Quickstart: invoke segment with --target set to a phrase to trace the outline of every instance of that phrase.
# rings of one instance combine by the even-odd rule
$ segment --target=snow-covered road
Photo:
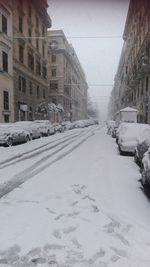
[[[9,148],[0,148],[0,239],[0,267],[26,267],[30,266],[89,267],[150,267],[150,204],[140,188],[140,176],[139,169],[135,164],[132,157],[122,157],[118,154],[117,147],[114,140],[106,134],[106,130],[100,126],[94,126],[84,129],[78,129],[35,141],[22,145]]]

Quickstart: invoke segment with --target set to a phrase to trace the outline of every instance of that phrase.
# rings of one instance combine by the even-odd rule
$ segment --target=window
[[[31,96],[33,92],[33,89],[32,82],[29,82],[29,92]]]
[[[52,69],[52,73],[51,71],[52,77],[56,77],[56,69]]]
[[[141,87],[141,96],[143,96],[143,87]]]
[[[46,97],[46,93],[44,88],[43,90],[43,99],[47,98]]]
[[[43,42],[42,47],[42,54],[44,58],[45,56],[45,46]]]
[[[2,32],[6,34],[7,34],[7,19],[3,14],[2,16]]]
[[[137,96],[139,99],[139,88],[138,86],[137,92]]]
[[[22,87],[22,78],[23,77],[19,76],[18,81],[19,87],[19,91],[21,91]]]
[[[56,61],[56,55],[54,54],[52,54],[52,62],[55,63]]]
[[[56,91],[58,88],[58,82],[56,81],[50,81],[50,88],[52,91]]]
[[[9,121],[9,115],[6,115],[5,113],[4,118],[4,120],[7,124]]]
[[[42,29],[42,35],[44,38],[45,34],[45,28],[43,24]]]
[[[18,3],[19,7],[18,5],[19,9],[19,11],[20,13],[23,9],[23,0],[19,0]]]
[[[30,0],[29,2],[29,13],[28,14],[31,19],[32,13],[32,8]]]
[[[25,78],[22,77],[22,92],[26,93],[24,92],[26,92],[26,82]]]
[[[40,18],[36,17],[36,27],[38,30],[39,26],[39,19]]]
[[[22,33],[23,33],[23,21],[22,17],[19,17],[19,32]]]
[[[26,81],[24,77],[20,76],[19,76],[18,80],[19,79],[18,81],[19,85],[19,91],[21,91],[25,93],[26,91]]]
[[[9,93],[7,91],[3,91],[3,102],[4,110],[9,110]]]
[[[33,116],[33,110],[31,106],[29,108],[29,120],[31,120],[32,122]]]
[[[29,40],[30,44],[32,41],[32,29],[30,28],[28,30]]]
[[[28,67],[32,70],[34,70],[34,59],[33,52],[30,50],[28,53]]]
[[[36,62],[36,73],[40,75],[41,75],[41,64],[39,59],[37,59]]]
[[[52,104],[53,102],[56,106],[57,105],[57,101],[56,98],[52,98]]]
[[[4,72],[8,72],[8,54],[3,51],[2,54],[2,61],[3,63],[2,62],[3,70]]]
[[[37,98],[39,98],[39,86],[37,86]]]
[[[36,48],[39,52],[39,39],[36,39]]]
[[[22,64],[24,60],[24,46],[20,45],[19,46],[19,60]]]
[[[149,84],[149,77],[147,75],[146,80],[146,92],[148,92]]]
[[[47,75],[46,64],[43,64],[42,68],[43,78],[46,79]]]

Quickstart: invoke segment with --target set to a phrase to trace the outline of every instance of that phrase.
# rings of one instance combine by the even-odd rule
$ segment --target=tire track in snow
[[[86,132],[84,133],[85,137],[79,139],[81,140],[75,144],[70,148],[66,151],[60,154],[58,154],[58,153],[64,149],[65,149],[70,145],[72,145],[77,139],[78,141],[79,136],[75,137],[75,138],[59,148],[52,153],[43,157],[43,158],[34,163],[34,164],[23,171],[14,176],[0,188],[0,198],[1,198],[12,191],[17,188],[22,184],[33,177],[52,165],[56,162],[60,160],[72,152],[82,144],[95,134],[95,133],[93,130],[93,129]],[[39,166],[43,164],[46,160],[47,161],[55,155],[57,156],[56,158],[40,167]]]
[[[74,134],[68,137],[68,136],[64,138],[62,138],[53,142],[51,142],[43,146],[42,147],[42,148],[46,146],[49,146],[45,149],[43,149],[39,150],[39,148],[35,149],[38,150],[40,151],[38,151],[34,153],[32,153],[33,151],[23,153],[20,158],[20,156],[16,156],[16,158],[12,158],[10,163],[6,164],[5,164],[1,167],[0,168],[0,169],[4,169],[5,168],[13,165],[17,163],[21,162],[25,160],[30,159],[39,155],[46,152],[47,151],[55,148],[61,144],[62,144],[68,141],[69,140],[74,139],[74,137],[79,136],[82,134],[80,133],[76,134]],[[50,146],[48,145],[55,142],[57,144],[54,144]],[[23,157],[24,155],[28,154],[30,155]],[[63,140],[61,141],[58,143],[59,140]],[[14,160],[17,158],[18,158],[20,159]]]
[[[71,133],[73,134],[69,134],[64,136],[60,138],[55,140],[51,140],[51,141],[45,144],[40,146],[33,149],[17,155],[15,156],[13,156],[10,158],[0,162],[0,166],[2,166],[2,167],[0,167],[1,170],[3,167],[4,164],[4,168],[6,163],[11,162],[19,158],[29,154],[33,152],[37,151],[42,148],[49,146],[49,145],[54,143],[55,142],[59,142],[57,141],[63,140],[67,138],[75,135],[75,133]],[[81,133],[84,131],[79,132]]]

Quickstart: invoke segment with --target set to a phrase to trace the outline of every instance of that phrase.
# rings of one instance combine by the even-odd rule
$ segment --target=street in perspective
[[[0,0],[0,267],[146,267],[150,267],[150,1],[128,0],[123,1],[111,0],[87,0],[57,0],[51,1],[43,0]]]

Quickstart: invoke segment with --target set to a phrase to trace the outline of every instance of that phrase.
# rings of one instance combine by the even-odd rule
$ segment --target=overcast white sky
[[[109,36],[118,36],[121,38],[68,38],[68,41],[72,44],[75,49],[82,66],[85,72],[88,84],[89,84],[89,93],[93,101],[97,102],[100,108],[102,113],[106,108],[112,88],[112,86],[100,86],[101,85],[112,85],[114,82],[114,77],[116,72],[123,42],[122,38],[128,7],[129,0],[50,0],[49,3],[49,10],[48,10],[52,20],[52,30],[62,29],[67,37],[86,37]],[[94,86],[95,84],[99,86]]]

